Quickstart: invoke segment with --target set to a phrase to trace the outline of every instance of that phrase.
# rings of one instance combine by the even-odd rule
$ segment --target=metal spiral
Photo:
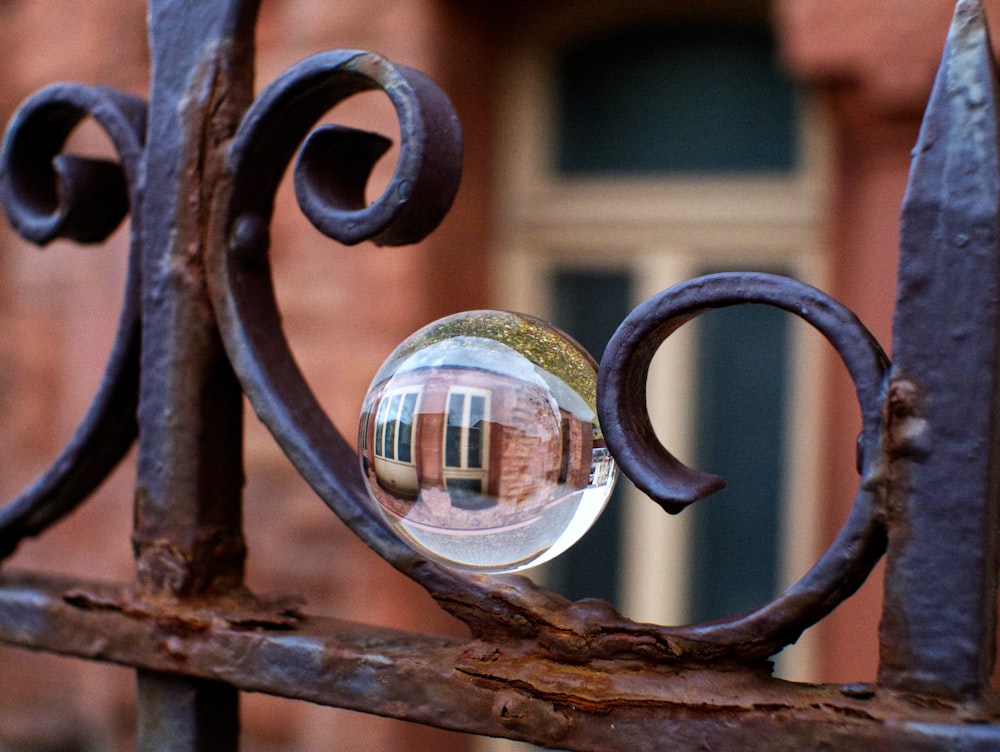
[[[433,591],[438,580],[449,583],[436,589],[470,588],[468,579],[422,560],[390,531],[370,506],[363,486],[356,453],[324,413],[295,363],[281,326],[268,259],[269,229],[275,191],[297,148],[305,140],[295,168],[295,186],[301,209],[319,230],[347,245],[369,239],[387,246],[418,242],[441,221],[457,190],[461,163],[461,134],[454,111],[444,94],[425,76],[405,67],[394,66],[375,54],[353,51],[335,51],[311,57],[290,69],[263,92],[244,117],[229,149],[233,190],[226,207],[229,247],[209,255],[210,291],[226,350],[249,401],[296,468],[321,498],[362,539],[388,561]],[[395,171],[382,195],[367,206],[362,199],[369,172],[388,144],[382,136],[337,126],[323,126],[309,133],[320,117],[345,98],[365,90],[384,90],[397,112],[402,141]]]
[[[656,439],[646,403],[646,382],[652,358],[660,344],[680,327],[710,309],[753,303],[777,307],[800,317],[821,332],[840,354],[854,382],[862,418],[859,465],[862,477],[851,514],[833,545],[801,580],[772,601],[744,615],[709,624],[678,628],[677,634],[721,650],[773,652],[794,641],[805,628],[818,621],[862,583],[885,550],[886,536],[877,462],[882,420],[883,388],[890,363],[881,347],[854,314],[820,291],[796,280],[771,274],[738,272],[709,275],[683,282],[644,302],[625,319],[608,345],[600,368],[598,409],[606,440],[623,473],[668,512],[676,513],[724,486],[721,478],[683,465]]]
[[[574,603],[519,576],[486,577],[461,574],[423,559],[398,539],[369,505],[354,450],[327,418],[297,367],[281,327],[268,258],[269,230],[275,193],[297,150],[294,178],[300,208],[319,231],[349,246],[368,239],[387,246],[418,242],[439,224],[457,192],[461,161],[461,134],[455,114],[445,95],[424,75],[362,51],[336,51],[306,59],[276,79],[246,112],[228,148],[229,178],[221,216],[227,242],[207,251],[209,291],[227,354],[250,402],[295,466],[326,504],[377,553],[420,584],[479,636],[493,640],[532,639],[554,658],[577,661],[629,656],[673,662],[694,659],[764,659],[789,643],[859,586],[886,545],[877,481],[861,485],[852,513],[837,541],[801,581],[773,601],[748,614],[708,625],[661,627],[630,622],[605,604]],[[611,343],[600,372],[599,409],[608,444],[626,475],[672,513],[722,487],[720,478],[684,466],[656,441],[645,405],[645,380],[654,350],[678,327],[709,308],[746,303],[774,304],[807,320],[834,344],[854,378],[863,417],[864,474],[877,478],[872,462],[880,428],[882,385],[888,362],[878,345],[854,316],[817,290],[783,278],[758,274],[724,274],[693,280],[658,295],[628,316]],[[0,196],[15,227],[29,240],[45,244],[57,236],[93,243],[107,236],[141,197],[139,183],[145,115],[144,103],[109,90],[64,85],[40,92],[21,109],[10,131],[0,167]],[[55,464],[29,490],[0,510],[0,553],[9,553],[23,535],[35,534],[81,501],[108,473],[134,439],[138,360],[138,273],[133,262],[119,331],[104,381],[82,425]],[[346,98],[365,90],[383,90],[396,110],[402,141],[395,172],[380,197],[366,204],[363,194],[370,172],[389,144],[383,136],[334,125],[316,126],[320,117]],[[93,117],[107,132],[121,159],[120,164],[60,155],[63,143],[84,116]],[[133,228],[133,259],[141,233]]]
[[[60,237],[82,243],[102,242],[140,199],[140,175],[147,106],[139,99],[105,88],[63,84],[41,90],[23,104],[9,126],[0,161],[0,200],[13,227],[27,240],[42,246]],[[9,555],[24,537],[36,535],[78,505],[102,482],[125,454],[137,434],[135,413],[138,393],[139,329],[139,233],[133,229],[126,287],[119,323],[101,385],[81,423],[56,460],[26,490],[0,508],[0,558]],[[67,138],[80,121],[89,116],[106,132],[121,161],[117,162],[61,154]]]

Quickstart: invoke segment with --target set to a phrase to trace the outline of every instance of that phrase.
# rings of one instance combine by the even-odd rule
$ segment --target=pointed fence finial
[[[997,72],[982,4],[977,0],[959,0],[915,151],[902,216],[898,296],[894,323],[893,364],[887,396],[883,448],[887,468],[890,532],[879,682],[896,689],[963,697],[978,696],[987,689],[994,656],[996,610],[997,496],[997,395],[1000,391],[1000,237],[997,214],[1000,203],[1000,163],[998,159]]]

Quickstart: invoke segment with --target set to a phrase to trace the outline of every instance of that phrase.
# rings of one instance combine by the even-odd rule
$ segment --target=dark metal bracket
[[[462,137],[452,106],[436,85],[420,73],[359,50],[323,53],[297,64],[253,99],[252,66],[257,0],[217,0],[186,8],[150,1],[153,72],[149,104],[104,88],[62,85],[39,91],[23,105],[10,125],[0,162],[0,198],[16,231],[39,245],[57,238],[100,243],[129,212],[133,236],[125,303],[105,379],[77,433],[43,477],[0,509],[0,557],[81,504],[138,438],[134,547],[138,572],[135,585],[71,581],[6,569],[0,576],[0,640],[16,645],[127,665],[139,670],[139,749],[235,749],[238,742],[238,691],[259,691],[455,729],[577,750],[754,749],[766,737],[769,749],[994,749],[1000,742],[997,704],[989,685],[996,637],[997,484],[996,413],[1000,287],[997,74],[980,2],[960,0],[918,146],[904,210],[893,364],[854,315],[816,289],[777,276],[749,273],[715,275],[685,282],[647,301],[624,320],[600,367],[599,411],[608,444],[627,476],[671,513],[720,488],[721,479],[683,466],[654,438],[644,400],[651,355],[666,337],[707,309],[751,303],[775,306],[807,320],[834,345],[854,380],[862,416],[859,488],[852,513],[834,544],[795,586],[751,613],[708,624],[667,627],[631,622],[602,602],[568,600],[519,576],[472,576],[424,560],[400,542],[368,505],[354,450],[325,416],[295,364],[281,328],[268,260],[269,228],[276,186],[298,152],[293,175],[300,208],[319,230],[342,243],[409,244],[435,229],[458,188]],[[242,394],[319,497],[367,544],[470,627],[471,639],[432,637],[305,616],[285,603],[260,600],[244,589],[241,496]],[[866,687],[797,686],[771,677],[768,659],[855,591],[887,549],[888,562],[879,683]],[[365,204],[364,183],[387,144],[381,136],[316,122],[340,101],[366,89],[386,92],[400,120],[401,148],[394,175],[380,198]],[[88,116],[104,129],[118,153],[117,163],[62,154],[73,128]]]

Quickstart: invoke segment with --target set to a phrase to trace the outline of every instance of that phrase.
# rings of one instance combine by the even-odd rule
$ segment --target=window
[[[420,390],[416,388],[389,391],[383,395],[378,405],[374,429],[374,462],[376,474],[382,487],[402,495],[415,496],[419,489],[419,484],[415,459],[415,427],[414,423],[420,397]]]
[[[407,464],[413,464],[412,452],[413,422],[419,394],[418,390],[395,391],[385,396],[380,403],[376,420],[375,456]]]
[[[787,172],[794,168],[796,157],[795,92],[773,63],[772,42],[765,28],[691,23],[611,32],[572,48],[557,61],[556,162],[558,172],[565,175],[610,174],[734,174],[772,171]]]
[[[606,341],[627,312],[643,300],[684,279],[713,271],[747,269],[784,273],[823,287],[824,261],[817,252],[827,149],[820,116],[777,68],[765,18],[756,24],[688,23],[655,29],[621,29],[584,36],[556,50],[536,34],[512,52],[506,100],[500,108],[510,140],[499,152],[503,198],[500,306],[546,317],[567,330],[599,359]],[[649,409],[661,441],[686,462],[729,477],[732,489],[676,517],[666,515],[627,482],[621,484],[606,513],[579,545],[550,564],[544,578],[571,597],[607,597],[630,618],[673,624],[734,614],[792,583],[815,559],[816,512],[808,502],[815,476],[818,390],[807,376],[823,345],[787,314],[756,306],[710,313],[674,334],[654,362],[649,381]],[[796,646],[798,667],[786,676],[808,676],[809,635]],[[731,539],[752,532],[753,542]]]
[[[489,439],[488,424],[490,417],[490,394],[488,390],[471,387],[452,386],[448,392],[443,441],[444,464],[443,469],[445,486],[451,494],[452,505],[463,508],[481,508],[484,504],[491,505],[495,502],[481,495],[487,492],[489,464]]]

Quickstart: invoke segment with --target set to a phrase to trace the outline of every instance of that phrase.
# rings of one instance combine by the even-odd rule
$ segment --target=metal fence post
[[[180,600],[232,593],[242,586],[245,549],[242,534],[242,401],[239,387],[225,356],[208,297],[204,258],[206,246],[221,242],[212,233],[220,186],[226,181],[225,148],[252,97],[255,2],[219,2],[194,5],[155,1],[150,3],[150,36],[153,65],[141,204],[133,209],[133,220],[141,226],[143,315],[139,418],[139,459],[136,485],[134,545],[140,598]],[[139,750],[236,750],[238,746],[238,692],[228,684],[139,670]]]
[[[893,367],[888,386],[884,446],[890,535],[885,606],[881,631],[881,682],[900,689],[976,697],[988,689],[994,660],[996,632],[998,462],[997,441],[1000,352],[1000,180],[997,71],[982,6],[963,0],[958,8],[916,149],[902,216],[899,285],[894,324]]]

